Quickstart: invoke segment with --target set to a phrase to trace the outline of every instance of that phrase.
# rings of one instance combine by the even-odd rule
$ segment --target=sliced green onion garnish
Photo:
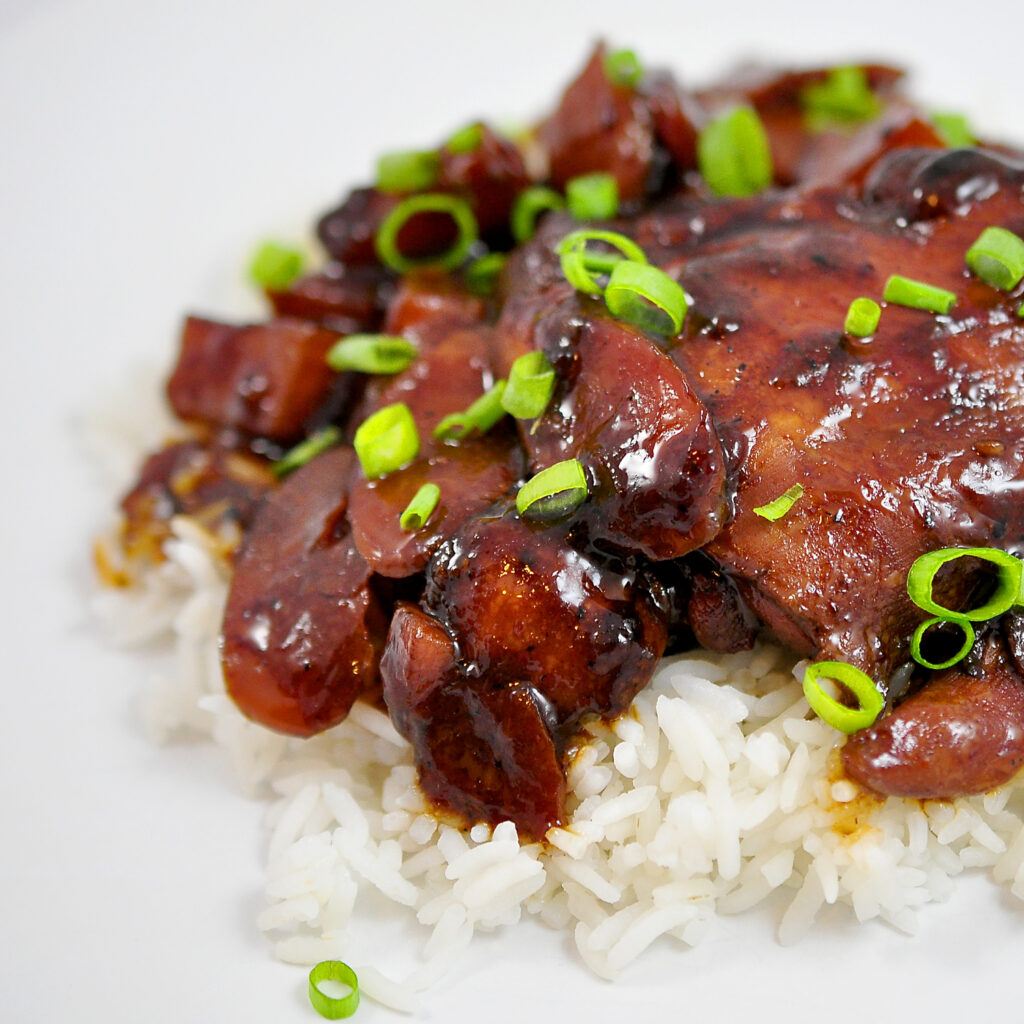
[[[531,186],[519,193],[513,205],[510,217],[510,223],[514,239],[520,245],[531,239],[535,232],[537,219],[542,212],[562,210],[565,206],[565,199],[557,192],[544,186]]]
[[[375,241],[376,250],[380,259],[391,268],[401,273],[418,269],[431,268],[449,270],[459,265],[478,236],[477,222],[468,204],[455,196],[442,193],[426,193],[405,198],[389,213],[378,230]],[[447,214],[453,220],[459,236],[449,249],[441,253],[420,259],[411,259],[403,255],[398,248],[398,235],[407,222],[416,215],[429,212]]]
[[[873,300],[866,297],[859,297],[851,302],[847,314],[844,325],[845,332],[856,337],[867,337],[874,334],[879,324],[881,313],[881,307]]]
[[[261,244],[251,258],[248,270],[250,278],[258,287],[270,290],[285,290],[302,274],[305,260],[303,253],[297,249],[269,239]]]
[[[440,497],[440,489],[435,483],[423,483],[400,516],[400,526],[403,531],[412,532],[422,528],[436,508]]]
[[[953,619],[934,617],[921,623],[916,629],[912,636],[911,643],[911,651],[913,659],[927,669],[937,670],[948,668],[960,661],[973,647],[976,637],[975,630],[969,621],[965,619]],[[921,646],[924,635],[931,627],[940,624],[956,626],[963,632],[964,642],[955,655],[943,662],[932,662],[925,658],[921,650]]]
[[[953,621],[965,620],[982,621],[1001,615],[1019,601],[1024,570],[1024,562],[1009,553],[995,548],[954,547],[939,549],[921,556],[913,563],[907,578],[907,591],[912,601],[923,610],[940,618]],[[973,609],[963,610],[948,609],[937,603],[933,596],[933,585],[936,574],[945,564],[963,557],[973,557],[990,562],[998,567],[999,577],[995,591],[985,604]]]
[[[471,152],[479,148],[483,141],[483,129],[479,123],[473,123],[465,126],[451,135],[445,144],[445,148],[451,153],[458,154]]]
[[[884,698],[872,679],[865,672],[845,662],[823,661],[808,665],[803,680],[803,689],[805,696],[813,711],[827,724],[844,733],[851,734],[869,726],[875,722],[884,707]],[[860,705],[856,708],[849,708],[826,692],[818,681],[821,676],[840,683],[852,692]]]
[[[955,112],[933,112],[931,116],[931,124],[947,146],[953,148],[974,146],[976,141],[968,120],[963,114]]]
[[[754,508],[753,512],[761,517],[773,522],[785,516],[796,501],[804,494],[804,487],[799,483],[793,485],[781,495],[765,505]]]
[[[588,250],[587,245],[592,242],[603,242],[618,250],[624,258],[646,265],[647,259],[641,248],[629,238],[619,233],[597,229],[572,232],[564,237],[556,248],[564,276],[577,290],[596,296],[601,295],[605,289],[591,272],[610,273],[621,257]]]
[[[436,183],[440,168],[440,160],[436,151],[409,150],[387,153],[380,156],[377,163],[377,188],[381,191],[391,193],[413,192],[432,187]]]
[[[374,479],[400,468],[416,457],[419,452],[419,436],[411,411],[405,403],[397,402],[378,410],[364,421],[355,432],[353,445],[367,479]]]
[[[331,425],[317,432],[295,446],[271,465],[271,470],[278,478],[282,477],[306,464],[319,454],[337,445],[342,440],[342,432],[338,427]]]
[[[502,397],[502,407],[516,419],[532,419],[542,415],[549,401],[554,387],[555,370],[544,354],[539,351],[533,351],[517,358],[511,368],[506,389]]]
[[[503,379],[495,382],[493,386],[465,410],[447,415],[436,426],[433,433],[436,439],[462,441],[474,430],[482,434],[486,433],[506,414],[501,402],[507,382]]]
[[[493,292],[497,280],[507,261],[506,253],[493,252],[480,257],[468,265],[465,271],[465,284],[474,295],[488,295]]]
[[[883,295],[884,300],[894,304],[946,315],[953,307],[957,299],[956,294],[944,289],[897,275],[892,275],[886,283]]]
[[[516,506],[519,514],[525,518],[536,520],[560,519],[576,508],[587,498],[588,488],[582,465],[575,459],[569,459],[555,464],[539,472],[520,488],[516,497]]]
[[[709,188],[720,195],[741,197],[751,195],[769,186],[773,179],[773,164],[767,136],[763,124],[754,109],[748,106],[739,106],[724,115],[709,122],[699,134],[697,146],[699,169]]]
[[[1020,303],[1022,304],[1017,307],[1016,315],[1020,318],[1024,318],[1024,303]]]
[[[986,227],[968,250],[965,258],[968,266],[981,279],[995,288],[1008,291],[1014,288],[1024,277],[1024,240],[1014,233],[1000,227]]]
[[[629,260],[621,260],[612,269],[604,295],[609,310],[613,315],[630,323],[644,331],[664,336],[676,335],[680,330],[688,308],[686,296],[681,286],[659,268]]]
[[[417,352],[416,346],[403,337],[386,335],[356,334],[341,339],[327,352],[326,361],[330,367],[338,372],[348,370],[372,374],[394,374],[404,369],[415,359]]]
[[[643,68],[634,51],[626,49],[622,49],[606,54],[603,63],[606,76],[611,83],[619,86],[633,88],[638,84],[643,75]]]
[[[309,976],[308,994],[311,1004],[322,1017],[334,1020],[346,1018],[352,1016],[359,1006],[360,997],[356,973],[346,964],[340,961],[323,961],[311,969]],[[349,988],[349,993],[339,996],[331,996],[324,993],[320,987],[323,982],[332,983]]]
[[[582,220],[595,219],[610,219],[618,213],[619,196],[617,179],[612,175],[601,171],[572,178],[566,184],[566,200],[569,212],[576,219]]]
[[[812,83],[802,90],[801,99],[805,112],[814,120],[833,120],[850,122],[867,120],[875,116],[880,110],[880,102],[871,89],[863,68],[854,66],[832,68],[824,81]]]

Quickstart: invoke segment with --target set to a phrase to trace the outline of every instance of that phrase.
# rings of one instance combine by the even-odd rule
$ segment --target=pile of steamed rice
[[[994,792],[953,802],[871,801],[836,770],[841,735],[810,714],[799,683],[802,667],[773,646],[724,657],[699,652],[668,658],[625,716],[613,723],[596,722],[569,770],[568,823],[548,833],[548,846],[520,843],[513,823],[462,831],[435,819],[417,788],[411,748],[381,711],[358,702],[343,724],[310,740],[284,738],[244,719],[225,694],[216,641],[229,578],[210,538],[196,523],[180,517],[166,547],[167,561],[132,590],[103,592],[96,602],[116,641],[148,648],[172,640],[173,662],[147,697],[147,722],[158,739],[185,730],[208,734],[227,750],[247,790],[273,799],[268,815],[266,908],[258,919],[281,959],[306,965],[328,958],[346,959],[356,968],[364,994],[397,1009],[413,1009],[417,995],[450,968],[477,933],[512,926],[528,915],[572,934],[582,963],[602,977],[612,978],[654,942],[698,943],[717,915],[738,913],[781,894],[780,942],[798,940],[826,904],[846,904],[859,921],[879,918],[906,932],[914,931],[917,907],[948,895],[955,874],[980,866],[1024,901],[1024,776]],[[361,915],[385,899],[428,930],[419,963],[400,980],[359,963]],[[139,432],[118,421],[99,425],[106,438],[136,439],[117,454],[121,469],[136,463]],[[152,448],[161,431],[142,437]]]

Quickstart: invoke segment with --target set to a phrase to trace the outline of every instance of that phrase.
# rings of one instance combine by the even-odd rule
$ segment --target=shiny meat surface
[[[377,665],[387,621],[370,586],[371,571],[354,546],[345,517],[348,481],[354,456],[349,448],[336,448],[296,471],[270,496],[257,515],[235,566],[223,624],[222,660],[228,693],[246,715],[282,732],[306,737],[340,722],[358,696],[377,687]]]
[[[223,626],[223,657],[229,692],[247,715],[283,732],[306,736],[340,722],[358,697],[382,694],[398,729],[413,743],[422,788],[438,807],[468,822],[511,819],[533,839],[565,819],[565,764],[588,715],[617,716],[648,681],[665,647],[743,651],[763,635],[806,657],[850,662],[889,695],[887,714],[845,747],[847,773],[875,792],[932,797],[982,791],[1012,776],[1024,756],[1024,615],[978,625],[982,639],[963,664],[934,678],[911,659],[910,637],[925,615],[906,594],[907,571],[919,555],[947,546],[980,545],[1024,555],[1024,287],[999,292],[966,268],[965,253],[986,226],[1024,235],[1024,163],[1003,149],[946,148],[938,125],[900,93],[900,72],[874,65],[843,71],[868,113],[822,115],[806,97],[834,79],[829,68],[794,73],[749,69],[697,92],[666,72],[645,70],[634,83],[612,80],[600,45],[524,149],[479,123],[434,151],[436,189],[466,202],[480,230],[464,267],[400,275],[379,261],[374,234],[405,195],[359,187],[318,222],[328,263],[268,297],[277,316],[243,328],[189,317],[168,396],[198,436],[153,457],[125,504],[124,547],[159,547],[175,513],[245,528]],[[623,233],[685,290],[690,308],[677,337],[653,337],[570,285],[555,250],[566,233],[586,225]],[[749,198],[716,197],[702,176],[699,133],[738,102],[756,109],[771,149],[773,186]],[[529,352],[541,351],[555,368],[554,392],[536,420],[502,420],[488,433],[455,443],[432,438],[441,417],[464,409]],[[563,189],[575,175],[598,171],[615,177],[622,203],[611,221],[581,223],[565,212],[543,212],[533,240],[514,248],[508,220],[517,195],[530,183]],[[366,416],[397,400],[410,405],[421,442],[418,457],[369,482],[346,443]],[[585,499],[555,522],[529,523],[514,511],[514,494],[529,476],[564,459],[579,459],[589,488]],[[392,377],[330,371],[323,356],[338,335],[377,330],[401,335],[417,347],[416,360]],[[875,335],[860,339],[843,331],[848,305],[861,295],[879,300],[894,273],[955,293],[948,315],[885,303]],[[935,597],[950,609],[982,599],[992,582],[988,563],[963,558],[935,580]],[[455,235],[448,215],[414,215],[398,234],[400,253],[415,260],[444,252]],[[272,486],[266,461],[325,426],[338,427],[339,444]],[[442,498],[422,530],[402,531],[398,517],[420,484],[438,483]],[[479,255],[508,256],[492,294],[469,273]],[[756,511],[799,483],[803,494],[774,522]]]

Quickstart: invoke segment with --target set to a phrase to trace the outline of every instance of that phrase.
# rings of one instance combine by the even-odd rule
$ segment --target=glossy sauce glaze
[[[269,296],[277,317],[245,328],[190,318],[168,392],[178,414],[200,428],[188,456],[227,467],[223,451],[241,449],[259,464],[327,423],[338,427],[343,442],[239,507],[246,536],[237,556],[222,637],[227,688],[245,714],[283,732],[306,736],[340,721],[357,698],[382,699],[415,752],[421,786],[437,805],[470,821],[511,819],[533,839],[565,820],[565,758],[586,716],[622,714],[669,647],[749,648],[761,634],[805,656],[846,661],[868,672],[896,707],[845,747],[846,772],[879,793],[939,796],[980,791],[1013,775],[1022,760],[1024,632],[1016,618],[984,628],[968,662],[934,680],[910,661],[909,636],[925,616],[906,595],[907,570],[920,554],[945,546],[988,545],[1024,555],[1024,330],[1021,288],[1002,294],[968,272],[963,255],[986,225],[1024,234],[1024,164],[1001,149],[946,149],[938,128],[900,93],[898,72],[865,66],[871,116],[814,127],[805,108],[806,89],[829,81],[827,70],[782,74],[748,70],[700,92],[685,91],[664,71],[616,80],[600,46],[535,135],[545,169],[484,125],[437,150],[434,190],[466,200],[481,229],[476,252],[512,250],[493,294],[472,293],[462,272],[398,274],[379,263],[373,237],[404,196],[372,187],[357,189],[318,222],[329,263]],[[509,217],[517,196],[531,182],[562,189],[572,177],[597,170],[613,176],[621,201],[618,217],[589,225],[625,234],[686,290],[691,306],[677,337],[659,338],[618,319],[566,281],[555,248],[579,223],[563,212],[545,213],[531,242],[512,248]],[[713,196],[698,169],[698,138],[709,122],[738,101],[757,109],[773,159],[773,186],[745,199]],[[469,405],[533,350],[555,367],[555,388],[543,414],[453,442],[432,437],[439,420]],[[367,480],[348,444],[364,417],[397,400],[410,406],[421,442],[417,458],[379,479]],[[330,372],[322,356],[341,334],[377,330],[402,335],[417,346],[416,361],[392,377]],[[852,299],[880,296],[893,273],[953,291],[958,299],[948,316],[887,304],[874,336],[855,339],[842,326]],[[586,501],[554,522],[529,522],[515,511],[516,489],[536,471],[577,458],[589,485]],[[154,462],[125,506],[136,533],[176,512],[202,514],[205,504],[173,497]],[[410,258],[440,253],[453,241],[447,216],[419,214],[399,232],[399,247]],[[962,559],[936,582],[936,597],[952,608],[988,583],[985,565]],[[439,483],[443,498],[421,531],[402,531],[399,515],[425,481]],[[797,483],[803,496],[774,523],[754,512]],[[166,470],[182,453],[155,457]]]

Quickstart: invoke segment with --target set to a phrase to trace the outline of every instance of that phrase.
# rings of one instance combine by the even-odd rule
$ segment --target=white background
[[[1024,138],[1020,4],[769,3],[519,2],[505,6],[448,2],[350,4],[323,0],[175,3],[0,0],[0,413],[3,418],[0,721],[0,1018],[5,1021],[311,1022],[303,970],[275,963],[254,922],[262,904],[260,806],[241,797],[222,753],[205,743],[157,748],[144,739],[138,708],[138,666],[100,648],[88,629],[89,540],[113,502],[82,457],[80,414],[129,381],[132,366],[169,361],[183,310],[241,315],[245,299],[237,271],[253,242],[275,232],[293,233],[371,172],[375,155],[385,148],[431,145],[476,116],[525,119],[547,109],[600,34],[697,83],[746,55],[799,63],[886,57],[913,70],[913,90],[936,107],[964,109],[986,131]],[[923,913],[923,934],[911,940],[877,924],[857,930],[839,913],[795,950],[777,946],[770,914],[732,921],[692,953],[668,947],[611,986],[586,975],[565,940],[538,928],[487,943],[424,1003],[424,1020],[554,1021],[592,1010],[596,1020],[725,1021],[749,1011],[785,1021],[954,1020],[986,1010],[1017,1018],[1024,908],[983,878],[972,878],[949,903]],[[366,1002],[357,1020],[393,1019]]]

